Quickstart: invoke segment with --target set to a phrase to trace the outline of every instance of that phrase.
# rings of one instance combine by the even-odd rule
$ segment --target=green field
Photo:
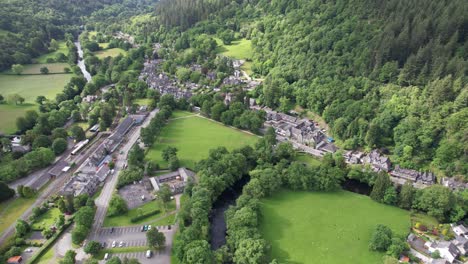
[[[252,64],[250,61],[253,56],[253,51],[252,47],[251,40],[243,39],[232,41],[231,45],[224,45],[221,39],[215,38],[218,45],[217,52],[225,56],[236,59],[245,60],[249,60],[244,63],[241,67],[248,75],[252,74],[252,69],[251,71]]]
[[[113,48],[111,49],[106,49],[95,52],[95,54],[99,59],[105,58],[109,56],[111,57],[115,57],[119,55],[119,54],[126,55],[127,52],[125,50],[118,48]]]
[[[158,201],[151,201],[137,208],[132,209],[128,211],[126,215],[110,217],[106,216],[104,222],[104,226],[107,227],[120,226],[124,226],[135,225],[143,223],[149,223],[158,219],[164,216],[163,212],[146,218],[134,223],[131,222],[131,218],[135,217],[139,215],[139,213],[143,214],[150,211],[161,208]],[[168,212],[174,211],[176,207],[175,202],[176,201],[172,201],[168,206]]]
[[[383,254],[369,251],[368,246],[372,233],[378,223],[389,226],[396,234],[405,235],[409,232],[410,224],[409,212],[395,207],[385,205],[372,201],[369,197],[344,191],[329,193],[319,193],[282,191],[270,198],[262,200],[261,210],[262,214],[261,231],[265,239],[272,244],[271,256],[277,259],[279,263],[325,263],[329,264],[340,263],[359,264],[364,263],[368,264],[381,263]]]
[[[12,133],[16,131],[16,126],[15,122],[17,117],[25,115],[23,114],[28,110],[37,109],[37,106],[35,102],[36,96],[43,95],[49,98],[54,99],[57,93],[61,92],[63,88],[73,75],[71,74],[50,74],[46,75],[0,75],[0,94],[4,96],[6,100],[9,94],[17,93],[26,99],[24,105],[0,104],[0,132],[7,133]]]
[[[57,208],[52,208],[42,215],[33,223],[31,227],[35,230],[43,230],[48,228],[52,226],[56,221],[61,213],[59,209]]]
[[[55,59],[57,54],[60,53],[62,53],[66,55],[64,56],[68,56],[68,49],[65,41],[59,41],[59,49],[53,52],[48,53],[41,56],[32,60],[36,63],[47,63],[47,59],[50,58]]]
[[[68,67],[69,69],[70,67],[71,66],[67,63],[41,63],[39,64],[27,64],[23,65],[24,69],[22,73],[22,75],[36,74],[41,74],[40,69],[43,67],[47,67],[49,71],[50,74],[55,73],[65,73],[64,68]],[[11,70],[9,70],[3,73],[7,74],[11,74],[16,76]]]
[[[17,219],[22,215],[24,211],[32,205],[36,199],[35,197],[31,198],[18,198],[4,202],[2,202],[0,214],[0,235],[7,228],[12,224],[16,222]]]
[[[167,163],[162,160],[161,156],[162,150],[169,146],[175,146],[178,150],[178,157],[182,166],[193,168],[196,162],[207,157],[210,149],[223,146],[230,150],[247,145],[252,145],[257,141],[257,137],[225,126],[216,122],[197,116],[193,116],[187,117],[187,115],[193,115],[193,113],[177,111],[173,114],[179,118],[171,120],[163,129],[159,138],[147,153],[147,159],[155,161],[163,167],[167,167]]]

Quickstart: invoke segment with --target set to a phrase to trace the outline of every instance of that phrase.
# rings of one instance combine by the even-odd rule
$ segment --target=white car
[[[23,252],[30,253],[34,251],[30,248],[28,248]]]
[[[116,241],[113,241],[112,243],[112,247],[113,249],[116,245]]]
[[[124,243],[122,240],[119,244],[119,247],[123,247]]]
[[[152,226],[150,225],[148,225],[148,230],[147,228],[148,231],[151,230]]]

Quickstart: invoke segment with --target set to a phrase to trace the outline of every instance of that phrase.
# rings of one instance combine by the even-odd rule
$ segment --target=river
[[[243,186],[249,181],[249,176],[244,176],[243,178],[235,183],[233,187],[226,189],[218,198],[213,205],[210,215],[210,236],[211,240],[210,242],[212,250],[215,250],[226,244],[226,232],[227,228],[224,215],[229,206],[234,205],[237,198],[241,195]]]
[[[90,82],[92,77],[91,78],[91,74],[86,70],[86,68],[83,57],[84,54],[80,43],[78,40],[76,43],[75,41],[75,46],[77,47],[78,55],[78,62],[77,64],[78,66],[81,70],[87,82]]]

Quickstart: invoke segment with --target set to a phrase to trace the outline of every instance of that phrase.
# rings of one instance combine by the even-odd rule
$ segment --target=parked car
[[[113,233],[114,229],[114,227],[112,227],[110,231],[110,233]]]
[[[152,255],[152,251],[151,250],[147,250],[146,254],[146,258],[151,258]]]
[[[113,241],[112,243],[112,247],[113,249],[116,245],[116,241]]]
[[[148,229],[148,225],[144,225],[144,231],[147,231]]]
[[[103,242],[101,245],[102,248],[106,248],[107,245],[106,242]]]
[[[141,232],[144,232],[145,231],[145,227],[144,224],[141,228]]]
[[[30,248],[28,248],[23,252],[30,253],[34,251]]]
[[[168,230],[171,230],[171,225],[168,225]]]
[[[119,247],[123,247],[124,243],[125,242],[121,241],[120,240]]]
[[[108,260],[110,256],[109,253],[106,253],[104,257],[104,260]]]
[[[151,225],[148,225],[148,231],[151,230],[152,226],[151,228]]]

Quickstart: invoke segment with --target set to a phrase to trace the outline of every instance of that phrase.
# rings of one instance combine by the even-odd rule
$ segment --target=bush
[[[141,215],[131,218],[131,222],[134,223],[146,218],[160,213],[161,211],[159,209],[155,209],[157,210],[150,211]]]

